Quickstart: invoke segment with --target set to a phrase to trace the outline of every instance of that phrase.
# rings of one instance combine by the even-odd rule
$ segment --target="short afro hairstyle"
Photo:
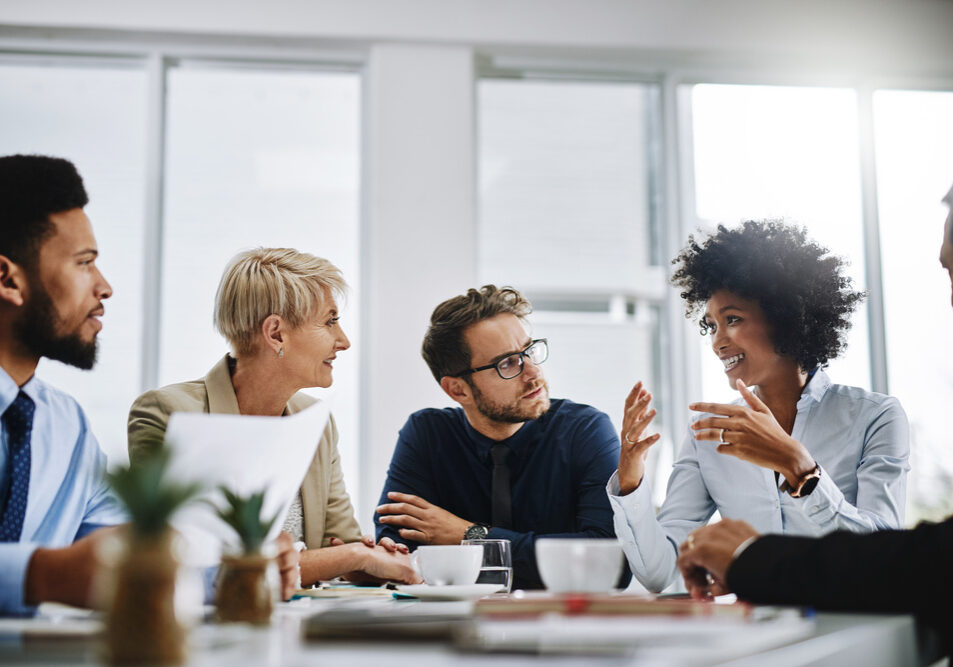
[[[720,224],[715,232],[700,242],[691,235],[688,244],[672,262],[678,266],[671,279],[672,284],[682,289],[681,296],[686,302],[686,318],[696,317],[716,291],[725,290],[759,304],[771,329],[772,341],[777,353],[794,359],[805,372],[826,366],[844,350],[852,312],[867,294],[854,290],[852,280],[842,273],[846,262],[808,238],[804,228],[769,220],[765,221],[747,221],[732,230]],[[708,325],[702,320],[699,325],[703,336],[708,333]]]
[[[66,159],[36,155],[12,155],[0,157],[0,243],[0,254],[28,269],[35,268],[39,250],[43,243],[54,231],[54,226],[49,219],[50,215],[84,207],[89,201],[83,182],[74,165]]]

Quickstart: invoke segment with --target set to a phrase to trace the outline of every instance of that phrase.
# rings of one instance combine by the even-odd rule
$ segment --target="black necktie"
[[[2,421],[8,436],[10,482],[4,499],[2,514],[0,518],[0,542],[18,542],[21,536],[28,496],[31,462],[31,451],[30,444],[35,406],[33,401],[22,390],[3,414]]]
[[[491,454],[493,461],[492,486],[491,490],[492,526],[508,529],[512,528],[510,473],[507,461],[511,448],[504,444],[495,444],[491,449]]]

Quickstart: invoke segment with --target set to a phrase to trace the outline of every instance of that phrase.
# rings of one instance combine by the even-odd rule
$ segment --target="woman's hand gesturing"
[[[656,414],[655,409],[649,409],[652,396],[643,386],[641,380],[633,388],[626,399],[622,431],[620,435],[621,443],[621,450],[618,471],[618,477],[621,496],[632,492],[641,484],[644,474],[646,454],[650,446],[659,440],[661,434],[655,434],[642,438],[643,433]]]
[[[718,453],[728,454],[780,473],[793,485],[816,465],[812,457],[805,447],[782,428],[768,407],[739,379],[736,385],[747,405],[707,403],[694,403],[689,406],[691,410],[716,415],[700,419],[692,424],[695,439],[720,443],[717,448]]]

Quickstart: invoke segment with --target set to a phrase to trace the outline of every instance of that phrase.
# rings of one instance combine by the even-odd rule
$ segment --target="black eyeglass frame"
[[[493,363],[482,366],[465,370],[454,375],[454,377],[462,377],[473,373],[491,369],[495,369],[499,377],[504,380],[513,379],[522,374],[525,366],[525,358],[529,357],[529,350],[539,343],[543,343],[545,351],[545,356],[538,362],[532,362],[538,365],[544,363],[548,358],[548,338],[533,339],[523,350],[505,355],[505,356]],[[499,368],[499,364],[514,356],[518,356],[519,372],[512,376],[506,377]]]

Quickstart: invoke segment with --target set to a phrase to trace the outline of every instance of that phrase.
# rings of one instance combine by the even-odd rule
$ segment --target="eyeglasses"
[[[495,369],[501,379],[512,379],[518,376],[523,372],[524,364],[524,358],[528,358],[533,364],[538,365],[546,361],[548,357],[548,346],[547,339],[535,339],[523,350],[506,356],[494,363],[460,372],[455,377],[460,377],[484,370]]]

